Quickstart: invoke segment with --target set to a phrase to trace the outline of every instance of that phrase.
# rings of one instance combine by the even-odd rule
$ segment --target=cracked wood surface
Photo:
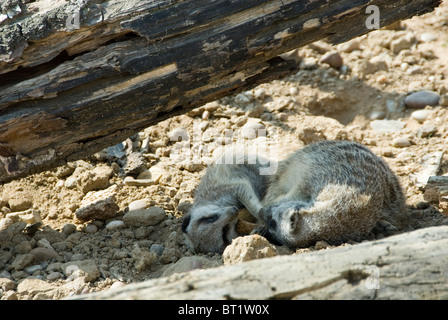
[[[375,241],[331,249],[286,256],[280,256],[251,261],[224,267],[193,271],[164,278],[150,280],[103,292],[72,297],[70,299],[197,299],[248,299],[252,300],[273,299],[448,299],[448,291],[448,226],[437,226],[418,230]]]
[[[335,44],[368,32],[365,23],[368,16],[365,9],[369,5],[377,5],[380,10],[381,26],[433,10],[441,0],[356,0],[337,0],[329,2],[325,0],[218,0],[213,2],[206,0],[137,0],[83,1],[79,8],[74,1],[56,1],[52,2],[41,0],[22,5],[20,14],[0,22],[0,183],[52,168],[68,162],[84,158],[104,148],[122,141],[145,128],[169,117],[182,113],[226,95],[249,89],[261,83],[297,72],[297,61],[280,58],[281,54],[314,41],[325,38]],[[67,23],[69,18],[79,12],[79,28],[69,29]]]

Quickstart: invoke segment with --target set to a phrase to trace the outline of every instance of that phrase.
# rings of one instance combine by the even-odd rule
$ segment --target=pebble
[[[440,95],[435,92],[427,90],[423,90],[421,91],[415,92],[407,96],[404,101],[405,105],[409,108],[423,108],[429,105],[430,106],[434,106],[438,105],[440,99]]]
[[[435,41],[437,38],[437,36],[432,33],[428,32],[426,32],[420,35],[420,40],[423,42],[428,42]]]
[[[159,207],[148,207],[150,208],[130,211],[124,215],[122,219],[125,224],[131,226],[149,226],[154,225],[160,222],[165,219],[166,215],[164,209]]]
[[[407,147],[411,146],[411,144],[409,140],[405,138],[400,137],[396,137],[398,138],[393,139],[392,144],[394,147],[402,148],[403,147]]]
[[[124,180],[124,184],[127,186],[138,186],[136,187],[149,186],[153,185],[156,183],[151,179],[136,179],[130,176],[126,176]]]
[[[24,222],[28,224],[33,224],[42,221],[41,216],[39,211],[34,209],[30,209],[25,211],[17,212],[11,212],[13,213],[6,214],[6,218],[10,219],[14,222],[20,222],[20,221]]]
[[[24,271],[28,273],[29,274],[33,274],[35,272],[43,269],[41,265],[37,264],[38,265],[33,265],[25,268]]]
[[[9,206],[12,212],[24,211],[33,207],[33,200],[31,196],[23,192],[17,192],[17,193],[10,196],[8,200]]]
[[[111,230],[119,229],[120,228],[124,226],[124,222],[119,220],[115,220],[110,222],[106,225],[106,229]]]
[[[390,44],[390,49],[395,53],[393,54],[397,54],[401,51],[406,49],[410,49],[415,41],[415,37],[412,32],[408,32],[408,33],[401,37],[397,39],[392,41]]]
[[[224,251],[222,256],[224,265],[229,265],[246,261],[268,257],[276,256],[278,254],[276,248],[271,244],[263,237],[259,235],[255,234],[234,239],[230,245],[226,247]]]
[[[412,112],[411,117],[418,121],[419,123],[423,123],[428,117],[432,112],[433,111],[429,110],[423,109],[425,110],[419,110]]]
[[[321,63],[325,63],[336,69],[339,69],[343,64],[343,60],[341,56],[338,52],[328,52],[324,54],[320,61]]]
[[[429,124],[427,125],[422,125],[417,131],[416,135],[420,138],[424,138],[429,137],[437,133],[437,128],[435,125]]]
[[[25,254],[17,255],[16,257],[10,266],[11,270],[18,271],[22,270],[34,261],[34,257],[31,253],[29,254]]]
[[[361,42],[357,39],[353,39],[351,40],[346,42],[339,45],[338,46],[338,50],[342,52],[348,53],[353,51],[355,50],[359,50],[361,46],[360,43]]]
[[[97,265],[95,261],[91,259],[87,259],[89,260],[72,261],[62,264],[61,268],[64,273],[67,277],[72,276],[83,276],[86,282],[93,282],[100,277],[100,272]]]
[[[185,141],[189,141],[189,136],[188,132],[185,128],[179,127],[174,129],[168,133],[168,138],[171,139],[169,140],[174,142]]]
[[[80,207],[74,212],[77,218],[82,221],[87,221],[97,219],[103,220],[111,218],[115,216],[119,209],[119,207],[116,202],[116,194],[118,189],[117,185],[110,186],[108,189],[96,192],[90,192],[85,196],[81,202]]]
[[[256,99],[263,100],[265,97],[266,93],[265,89],[261,88],[258,88],[254,90],[254,96]]]
[[[133,201],[128,205],[128,207],[129,211],[133,211],[136,210],[145,209],[150,206],[150,201],[147,199],[141,199]]]
[[[89,234],[92,234],[97,232],[98,230],[97,226],[94,224],[90,223],[85,226],[85,232]]]
[[[158,256],[161,256],[164,250],[164,246],[160,244],[152,244],[149,250],[149,251],[154,253]]]
[[[48,274],[46,278],[49,281],[54,281],[59,279],[63,277],[62,273],[58,272],[52,272]]]
[[[370,124],[371,128],[375,131],[382,132],[397,132],[404,128],[405,123],[401,121],[397,120],[388,120],[384,119],[386,120],[375,120],[370,122]]]
[[[372,120],[381,120],[385,118],[386,117],[386,113],[383,111],[375,111],[371,112],[371,113],[369,117]]]
[[[266,130],[265,126],[261,123],[254,121],[248,121],[241,129],[241,134],[243,138],[251,139],[255,139],[259,136],[265,136],[266,134]]]

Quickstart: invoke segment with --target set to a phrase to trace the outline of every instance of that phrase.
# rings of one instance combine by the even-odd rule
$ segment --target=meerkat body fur
[[[269,178],[269,187],[262,201],[263,207],[258,216],[265,222],[268,232],[279,242],[292,248],[305,247],[311,245],[320,239],[331,243],[340,243],[350,239],[359,240],[366,236],[374,227],[379,219],[384,219],[395,225],[403,224],[402,218],[405,211],[405,199],[398,179],[385,162],[366,147],[358,143],[346,141],[322,141],[300,149],[285,160],[279,163],[277,172]]]

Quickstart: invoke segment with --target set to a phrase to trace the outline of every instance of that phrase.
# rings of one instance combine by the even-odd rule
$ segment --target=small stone
[[[254,97],[259,100],[264,100],[266,93],[265,89],[263,88],[258,88],[254,90]]]
[[[23,280],[18,284],[17,289],[17,293],[28,296],[32,299],[34,296],[38,296],[42,299],[51,299],[57,289],[56,285],[50,284],[43,280],[35,278],[28,278]]]
[[[422,125],[417,131],[416,135],[420,138],[424,138],[429,137],[437,133],[437,128],[435,125],[431,125],[431,124],[429,125]]]
[[[55,259],[59,256],[57,252],[53,249],[50,249],[42,247],[38,247],[31,250],[30,253],[34,258],[34,262],[38,262],[42,261]]]
[[[33,265],[25,268],[24,271],[31,275],[35,272],[38,271],[42,270],[43,269],[41,265],[37,264],[38,265]]]
[[[346,42],[339,45],[338,46],[338,50],[342,52],[347,53],[351,52],[355,50],[359,50],[361,46],[360,43],[361,42],[357,39],[353,39],[351,40]]]
[[[132,258],[135,260],[134,265],[137,271],[141,272],[145,270],[150,266],[153,264],[156,259],[156,254],[146,249],[136,248],[130,253],[132,254]]]
[[[82,221],[87,221],[95,219],[109,219],[115,216],[119,208],[116,202],[117,185],[114,185],[105,190],[94,192],[89,192],[83,199],[80,204],[80,208],[76,210],[75,214],[78,219]]]
[[[204,120],[208,120],[210,117],[210,112],[207,110],[205,110],[202,114],[201,118]]]
[[[435,92],[426,90],[422,90],[422,91],[415,92],[407,96],[404,101],[405,105],[410,108],[423,108],[429,105],[430,106],[434,106],[438,105],[440,99],[440,95]]]
[[[338,52],[326,52],[323,56],[320,61],[321,63],[325,63],[336,69],[339,69],[343,64],[343,60],[341,56]]]
[[[153,185],[156,183],[151,179],[134,179],[133,177],[129,176],[127,176],[124,180],[124,184],[127,186],[138,186],[136,187],[149,186]]]
[[[255,234],[256,235],[250,235],[233,239],[231,244],[227,246],[223,253],[222,257],[224,262],[224,265],[228,265],[261,258],[270,257],[277,255],[277,251],[275,247],[271,244],[263,237],[259,235]]]
[[[126,225],[133,226],[148,226],[155,225],[165,219],[166,215],[165,210],[159,207],[148,207],[150,208],[130,211],[123,216],[123,221]]]
[[[69,223],[65,225],[64,226],[62,229],[62,233],[66,235],[67,236],[68,236],[74,233],[75,231],[76,233],[76,225],[72,224],[73,223]]]
[[[78,181],[78,186],[83,193],[86,193],[93,190],[99,190],[107,188],[109,185],[109,179],[113,172],[113,169],[109,166],[98,166],[92,170],[88,170],[84,172],[79,176]]]
[[[138,174],[137,179],[151,179],[152,177],[151,172],[148,170],[144,170],[144,171]]]
[[[161,256],[164,250],[164,246],[160,244],[152,244],[149,250],[154,253],[158,256]]]
[[[62,278],[63,276],[63,274],[59,272],[52,272],[48,274],[46,278],[49,281],[54,281]]]
[[[12,219],[8,218],[2,218],[4,219],[0,219],[0,231],[6,230],[7,228],[13,224],[14,224],[14,221]]]
[[[174,129],[168,133],[168,138],[173,142],[185,141],[189,141],[189,136],[188,132],[185,128],[179,127]]]
[[[200,171],[205,168],[204,167],[202,164],[203,163],[197,163],[193,161],[186,160],[185,162],[181,164],[181,167],[185,169],[190,172],[196,172]]]
[[[289,90],[290,95],[294,95],[293,96],[298,94],[299,91],[298,91],[297,87],[291,87]]]
[[[397,111],[398,109],[398,105],[396,101],[392,100],[387,100],[386,102],[386,106],[387,110],[389,113],[393,113]]]
[[[18,271],[22,270],[26,267],[33,262],[34,258],[35,257],[31,254],[23,254],[16,256],[16,257],[10,266],[11,270]]]
[[[371,128],[375,131],[382,132],[395,132],[399,131],[404,128],[405,124],[404,122],[397,120],[388,120],[384,119],[386,120],[375,120],[370,122],[370,124]]]
[[[428,117],[432,112],[433,111],[429,110],[423,109],[424,110],[419,110],[412,112],[411,117],[418,121],[419,123],[423,123]]]
[[[2,289],[4,291],[14,290],[15,286],[15,282],[7,278],[0,278],[0,289]]]
[[[90,223],[85,226],[85,230],[84,231],[89,234],[92,234],[97,232],[98,231],[98,227],[94,224]]]
[[[386,113],[383,111],[374,111],[370,114],[369,118],[372,120],[381,120],[385,118],[386,117]]]
[[[147,169],[145,157],[139,152],[131,152],[127,154],[126,161],[123,167],[124,172],[128,175],[137,175]]]
[[[20,222],[20,221],[24,222],[28,224],[33,224],[42,221],[41,216],[39,211],[34,209],[30,209],[25,211],[17,212],[13,212],[6,215],[7,216],[5,217],[10,219],[14,222]]]
[[[256,121],[248,121],[241,129],[241,134],[243,138],[252,139],[254,139],[260,136],[266,136],[266,129],[264,125],[263,124]]]
[[[23,211],[30,209],[33,205],[33,200],[31,196],[23,192],[18,192],[10,197],[8,201],[9,205],[10,208],[12,212]]]
[[[435,34],[428,32],[426,32],[420,35],[420,41],[425,42],[429,42],[434,41],[438,38],[437,37]]]
[[[330,245],[325,241],[317,241],[315,245],[315,249],[318,250],[324,249],[330,247]]]
[[[65,263],[61,266],[63,271],[66,276],[80,276],[84,277],[86,282],[93,282],[100,277],[100,272],[97,265],[95,261],[90,259],[91,260],[72,261]]]
[[[410,32],[397,39],[392,41],[390,44],[390,49],[395,53],[393,54],[398,54],[400,51],[411,48],[415,41],[415,36]]]
[[[111,230],[115,230],[120,228],[124,226],[124,222],[119,220],[115,220],[110,222],[106,225],[106,229]]]
[[[409,140],[405,138],[400,137],[396,137],[392,142],[392,146],[400,148],[407,147],[411,146],[411,144]]]
[[[133,201],[128,205],[129,212],[130,211],[138,210],[142,209],[145,209],[150,206],[150,201],[146,199],[141,199]]]

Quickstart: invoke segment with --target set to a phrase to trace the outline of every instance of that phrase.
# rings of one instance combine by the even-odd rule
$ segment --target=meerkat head
[[[221,207],[214,205],[203,205],[201,206],[193,206],[189,212],[185,217],[182,224],[182,230],[186,235],[186,242],[187,246],[196,252],[207,253],[207,252],[222,253],[227,245],[229,245],[234,238],[238,237],[236,226],[238,214],[238,207]]]
[[[269,236],[276,241],[284,245],[294,247],[294,240],[300,232],[302,224],[302,218],[300,211],[308,207],[308,204],[300,201],[290,201],[292,202],[287,202],[268,206],[261,209],[258,216],[265,222]]]

